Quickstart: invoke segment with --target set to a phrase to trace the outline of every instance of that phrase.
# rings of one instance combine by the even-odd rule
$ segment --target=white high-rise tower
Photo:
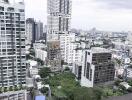
[[[47,25],[48,23],[48,30],[47,28],[48,35],[47,33],[48,37],[48,40],[56,38],[58,38],[59,34],[68,34],[70,30],[71,18],[71,0],[48,0],[48,21]]]
[[[25,48],[25,6],[23,2],[21,2],[13,4],[9,2],[7,1],[9,0],[2,0],[0,3],[0,87],[6,87],[4,88],[12,87],[16,85],[25,85],[26,83],[26,65]]]

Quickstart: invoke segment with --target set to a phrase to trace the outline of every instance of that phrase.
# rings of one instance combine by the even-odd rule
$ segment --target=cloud
[[[102,30],[119,31],[123,31],[121,30],[127,31],[132,30],[132,23],[131,25],[132,19],[132,0],[72,0],[72,17],[71,26],[72,28],[76,28],[88,30],[93,27],[95,27],[98,29]],[[26,8],[26,17],[33,17],[38,20],[40,20],[46,24],[47,24],[47,3],[46,1],[48,0],[25,0]]]
[[[102,5],[103,6],[107,7],[105,8],[116,9],[131,9],[132,11],[132,0],[94,0],[94,1],[99,3],[99,1]]]

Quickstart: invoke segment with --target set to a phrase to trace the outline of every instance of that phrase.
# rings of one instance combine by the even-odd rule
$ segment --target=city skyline
[[[88,30],[94,27],[95,27],[100,30],[113,31],[132,31],[132,24],[130,23],[132,20],[131,18],[132,14],[132,9],[131,4],[132,1],[128,0],[126,2],[122,0],[118,1],[120,0],[115,1],[113,0],[110,1],[106,0],[99,0],[101,1],[93,0],[72,0],[72,13],[71,28],[76,28],[81,29]],[[47,24],[47,0],[34,0],[34,2],[33,2],[30,0],[25,0],[26,10],[26,17],[33,17],[37,20],[41,20],[45,24]]]

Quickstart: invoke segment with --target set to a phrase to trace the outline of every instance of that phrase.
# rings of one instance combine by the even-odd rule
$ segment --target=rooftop
[[[31,66],[37,66],[37,61],[32,60],[28,60],[28,62],[30,65]]]
[[[92,47],[91,50],[93,53],[110,53],[111,51],[107,49],[99,47]]]

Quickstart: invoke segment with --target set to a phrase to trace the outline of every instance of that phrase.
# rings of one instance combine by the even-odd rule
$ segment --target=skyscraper
[[[48,24],[47,22],[48,26],[48,39],[54,39],[59,38],[59,34],[68,34],[70,30],[71,14],[71,0],[48,0]]]
[[[39,41],[42,36],[43,38],[43,23],[39,21],[40,22],[35,21],[33,18],[27,18],[26,23],[26,40],[27,44],[31,44],[36,42],[34,41]]]
[[[25,9],[24,9],[25,7],[23,2],[12,4],[10,2],[6,2],[9,0],[2,0],[5,2],[1,2],[0,0],[0,87],[8,87],[12,86],[12,87],[16,85],[24,85],[26,82],[26,69],[25,46]]]
[[[35,39],[37,41],[39,41],[42,36],[43,38],[43,23],[39,21],[37,22],[36,23],[36,27],[35,25],[36,30],[35,34],[36,32]]]
[[[35,22],[33,18],[28,18],[26,21],[26,38],[27,44],[35,43],[36,31],[35,25],[36,27]]]

